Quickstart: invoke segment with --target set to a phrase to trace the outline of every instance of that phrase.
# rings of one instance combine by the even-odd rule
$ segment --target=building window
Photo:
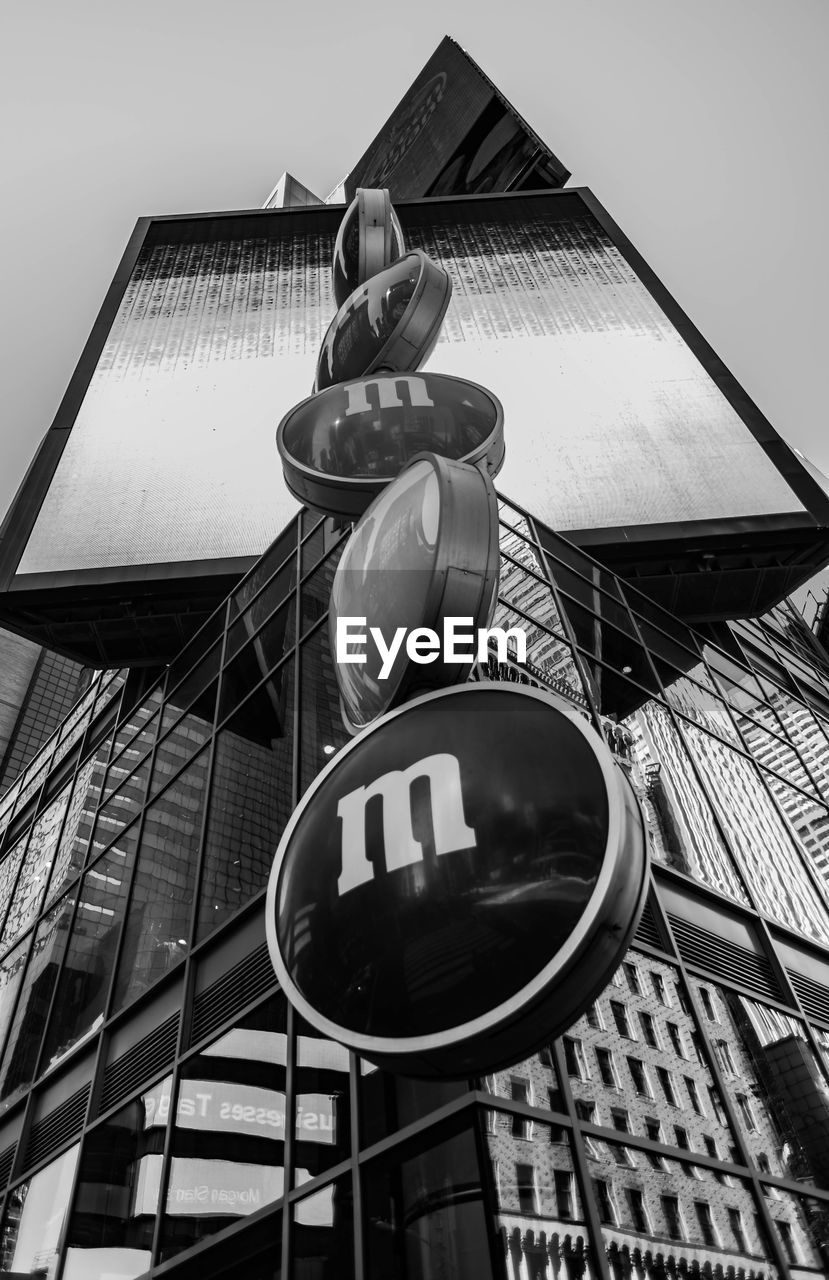
[[[670,1195],[661,1195],[661,1204],[666,1226],[666,1234],[673,1239],[680,1240],[684,1238],[684,1233],[678,1198]]]
[[[595,1179],[593,1183],[595,1195],[601,1223],[616,1225],[617,1219],[615,1207],[610,1186],[605,1180]]]
[[[628,1057],[627,1062],[630,1073],[636,1092],[641,1096],[648,1097],[652,1097],[652,1093],[649,1082],[646,1069],[643,1062],[639,1059],[634,1057]]]
[[[610,1006],[616,1027],[620,1035],[629,1039],[634,1039],[631,1029],[626,1008],[620,1001],[611,1001]]]
[[[683,1127],[678,1125],[675,1128],[675,1141],[677,1146],[685,1150],[689,1149],[689,1143],[687,1130]]]
[[[644,1041],[651,1047],[660,1048],[655,1019],[648,1013],[643,1011],[639,1013],[639,1020]]]
[[[575,1099],[575,1109],[578,1119],[584,1122],[592,1124],[596,1124],[596,1103],[585,1099]],[[583,1135],[583,1140],[586,1152],[591,1156],[597,1157],[597,1150],[594,1143],[588,1135]]]
[[[652,1141],[662,1143],[661,1124],[658,1119],[651,1117],[645,1117],[645,1126],[647,1137]],[[656,1153],[648,1152],[647,1157],[649,1162],[655,1169],[664,1169],[665,1165],[662,1157]]]
[[[628,1188],[626,1193],[628,1201],[632,1226],[638,1233],[649,1234],[651,1229],[647,1214],[642,1190],[635,1188]]]
[[[724,1040],[715,1040],[714,1047],[721,1070],[726,1074],[733,1075],[737,1074],[729,1044]]]
[[[775,1220],[788,1261],[793,1264],[798,1263],[798,1257],[795,1249],[792,1231],[790,1225],[787,1221],[779,1220]]]
[[[618,1078],[612,1054],[609,1050],[602,1048],[596,1048],[596,1056],[601,1078],[604,1085],[610,1088],[619,1088],[619,1083]]]
[[[681,1032],[679,1025],[671,1021],[666,1021],[666,1026],[671,1045],[675,1054],[679,1057],[683,1058],[687,1055],[685,1055]]]
[[[696,1082],[692,1077],[685,1076],[684,1079],[693,1110],[699,1115],[704,1115],[703,1109]]]
[[[522,1214],[537,1214],[537,1198],[534,1167],[530,1164],[518,1163],[516,1167],[516,1181],[519,1204],[519,1209]]]
[[[562,1170],[554,1170],[554,1179],[558,1217],[564,1220],[572,1220],[574,1216],[573,1175],[569,1172]]]
[[[706,1017],[711,1021],[718,1021],[711,993],[706,987],[699,987],[699,994]]]
[[[719,1096],[715,1088],[709,1085],[708,1094],[712,1111],[720,1125],[727,1128],[727,1118]]]
[[[581,1041],[569,1036],[564,1036],[563,1041],[566,1068],[570,1077],[585,1080],[589,1078],[583,1047]]]
[[[664,1006],[669,1007],[671,1002],[670,1001],[666,982],[661,974],[657,972],[653,972],[651,976],[654,993],[658,1001]]]
[[[711,1246],[715,1246],[719,1244],[711,1213],[710,1205],[704,1201],[695,1201],[695,1208],[702,1238],[705,1244]]]
[[[641,986],[638,971],[635,964],[627,961],[623,963],[623,969],[629,990],[634,994],[641,995]]]
[[[510,1090],[512,1100],[529,1105],[532,1102],[530,1084],[527,1079],[519,1077],[510,1077]],[[524,1116],[513,1115],[511,1119],[511,1131],[513,1137],[528,1140],[532,1138],[532,1121]]]
[[[594,1003],[587,1011],[585,1016],[588,1024],[592,1029],[600,1030],[604,1029],[598,1006]]]
[[[677,1107],[678,1103],[671,1074],[668,1070],[660,1066],[656,1069],[664,1095],[668,1103],[672,1106]]]
[[[736,1208],[728,1208],[728,1215],[730,1228],[738,1249],[742,1252],[748,1252],[748,1248],[743,1225],[742,1216],[740,1210]]]
[[[751,1132],[756,1131],[757,1127],[749,1099],[745,1094],[739,1093],[736,1096],[736,1101],[742,1118],[747,1130]]]

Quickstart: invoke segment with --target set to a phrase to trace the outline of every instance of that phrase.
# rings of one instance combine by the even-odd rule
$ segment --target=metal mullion
[[[600,1280],[613,1280],[606,1254],[602,1229],[593,1194],[588,1158],[571,1088],[561,1039],[557,1038],[551,1046],[559,1083],[570,1123],[571,1157],[584,1211],[585,1226],[590,1243],[594,1266]]]
[[[56,1250],[58,1257],[57,1266],[53,1280],[62,1280],[65,1268],[67,1244],[74,1206],[78,1191],[87,1135],[91,1126],[100,1093],[103,1073],[101,1067],[106,1037],[105,1033],[99,1033],[90,1080],[90,1087],[85,1116],[78,1139],[78,1156],[67,1199],[66,1210],[59,1234]],[[33,1089],[28,1097],[34,1097]]]
[[[757,1173],[732,1100],[726,1088],[716,1055],[713,1050],[705,1022],[701,1015],[698,999],[674,936],[667,913],[659,903],[663,918],[662,922],[677,955],[675,966],[681,978],[697,1032],[707,1061],[707,1065],[728,1120],[728,1127],[747,1173],[742,1176],[751,1186],[756,1210],[759,1202],[761,1206],[761,1216],[768,1238],[773,1260],[784,1277],[790,1277],[789,1264],[770,1217]]]
[[[285,1131],[285,1137],[283,1155],[283,1214],[280,1271],[282,1277],[286,1280],[290,1273],[292,1224],[292,1209],[289,1197],[292,1189],[295,1137],[295,1093],[296,1025],[298,1017],[292,1005],[288,1002],[286,1021]]]
[[[362,1180],[358,1157],[360,1142],[360,1061],[354,1052],[349,1052],[349,1103],[350,1125],[350,1170],[352,1186],[352,1216],[354,1275],[357,1280],[361,1280],[366,1272],[366,1253],[363,1226],[363,1207]]]
[[[134,820],[136,832],[136,846],[133,864],[130,874],[124,901],[124,911],[105,999],[103,1004],[104,1020],[106,1023],[114,1016],[112,1008],[118,972],[122,957],[130,905],[141,853],[142,838],[149,801],[149,789],[155,763],[159,740],[157,735],[153,746],[148,754],[149,766],[143,801],[140,812]],[[161,710],[164,704],[162,699]]]
[[[500,1209],[491,1174],[491,1162],[483,1121],[483,1108],[475,1107],[473,1114],[473,1134],[478,1162],[481,1186],[481,1196],[486,1226],[486,1231],[492,1276],[498,1280],[507,1280],[507,1271],[503,1254],[496,1251],[496,1242],[498,1238],[495,1227],[496,1217]]]
[[[746,879],[745,873],[735,853],[719,817],[706,782],[705,776],[699,766],[685,737],[680,716],[674,710],[672,706],[659,700],[661,707],[666,714],[681,746],[685,760],[696,783],[705,800],[714,829],[720,839],[738,883],[746,896],[747,902],[740,905],[750,907],[754,914],[758,914],[759,910],[755,896]],[[704,735],[708,731],[695,726]]]
[[[433,1111],[363,1149],[357,1150],[357,1162],[361,1168],[376,1159],[391,1153],[398,1148],[408,1148],[423,1135],[434,1129],[438,1129],[464,1112],[473,1109],[476,1103],[489,1096],[470,1090]]]
[[[286,668],[294,655],[297,646],[293,646],[267,674],[263,675],[259,682],[251,687],[241,700],[227,712],[217,717],[215,721],[215,734],[217,735],[224,730],[235,716],[263,687],[269,681],[273,679],[276,674]]]
[[[225,601],[225,624],[220,644],[219,674],[211,740],[207,749],[208,757],[204,792],[205,800],[199,839],[199,847],[189,925],[187,954],[184,961],[182,1010],[179,1017],[171,1080],[170,1107],[162,1151],[162,1175],[160,1181],[155,1221],[150,1249],[151,1267],[156,1262],[160,1246],[171,1172],[171,1154],[177,1115],[178,1098],[181,1080],[181,1061],[185,1041],[189,1036],[192,1019],[196,965],[192,956],[192,947],[198,919],[205,844],[218,731],[216,726],[222,686],[224,656],[227,643],[229,604]]]

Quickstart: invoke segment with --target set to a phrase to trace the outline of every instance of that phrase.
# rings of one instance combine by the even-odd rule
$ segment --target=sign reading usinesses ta
[[[425,695],[382,717],[340,753],[307,792],[280,842],[268,892],[268,942],[277,973],[290,1000],[318,1029],[382,1066],[420,1076],[459,1076],[497,1069],[529,1055],[564,1029],[602,989],[626,948],[643,904],[647,869],[643,823],[631,788],[593,727],[562,699],[521,686],[480,683]]]

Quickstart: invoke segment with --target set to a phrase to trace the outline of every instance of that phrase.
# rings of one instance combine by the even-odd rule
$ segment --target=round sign
[[[428,357],[436,342],[451,294],[451,282],[445,270],[419,250],[412,250],[359,286],[338,311],[323,340],[318,359],[314,390],[318,391],[340,382],[361,378],[378,369],[405,372],[417,369]]]
[[[499,571],[497,495],[487,475],[478,468],[425,453],[416,458],[383,491],[360,519],[344,550],[334,575],[329,610],[329,633],[344,722],[353,734],[414,692],[446,687],[467,679],[480,645],[479,629],[487,627],[494,609]]]
[[[504,456],[502,405],[492,393],[474,383],[441,374],[422,372],[409,374],[379,373],[372,377],[330,387],[295,406],[278,425],[277,442],[287,486],[300,501],[333,517],[353,519],[364,512],[372,500],[415,454],[425,451],[474,464],[484,458],[491,477],[499,472]]]
[[[339,308],[358,286],[401,256],[405,250],[403,233],[386,189],[359,188],[340,225],[335,244],[332,267],[332,282],[336,303]]]
[[[306,792],[279,845],[268,887],[266,921],[271,959],[288,998],[313,1026],[383,1067],[412,1075],[457,1077],[495,1070],[525,1058],[567,1028],[601,991],[623,956],[643,906],[648,881],[644,823],[632,789],[596,730],[560,698],[522,686],[478,683],[423,696],[380,719],[339,753]]]

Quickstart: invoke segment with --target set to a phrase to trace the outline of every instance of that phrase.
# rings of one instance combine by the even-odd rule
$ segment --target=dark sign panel
[[[358,187],[389,187],[393,200],[416,197],[559,187],[570,177],[569,172],[507,102],[469,56],[450,38],[446,36],[362,157],[345,180],[346,199],[351,199]]]
[[[433,452],[448,458],[476,464],[484,457],[489,474],[496,475],[504,458],[503,413],[498,400],[484,388],[464,380],[422,372],[406,375],[379,373],[372,377],[336,385],[303,401],[284,418],[277,431],[277,444],[287,485],[297,499],[330,516],[352,518],[361,514],[382,489],[418,452]]]
[[[633,793],[596,731],[567,704],[547,694],[516,686],[469,684],[417,699],[378,721],[338,755],[307,792],[280,842],[268,890],[267,939],[276,970],[292,1002],[320,1031],[385,1066],[415,1075],[467,1075],[498,1068],[527,1056],[574,1020],[608,980],[628,945],[644,900],[647,868],[642,820]]]
[[[356,526],[336,569],[329,608],[330,645],[340,692],[344,722],[355,733],[417,690],[441,688],[466,679],[476,658],[476,631],[487,627],[494,608],[499,574],[498,513],[495,491],[487,475],[478,468],[427,453],[416,459],[383,490]],[[447,658],[444,637],[446,619],[466,623],[467,643],[451,643],[453,656]],[[343,624],[351,620],[351,634],[363,636],[349,653]]]

